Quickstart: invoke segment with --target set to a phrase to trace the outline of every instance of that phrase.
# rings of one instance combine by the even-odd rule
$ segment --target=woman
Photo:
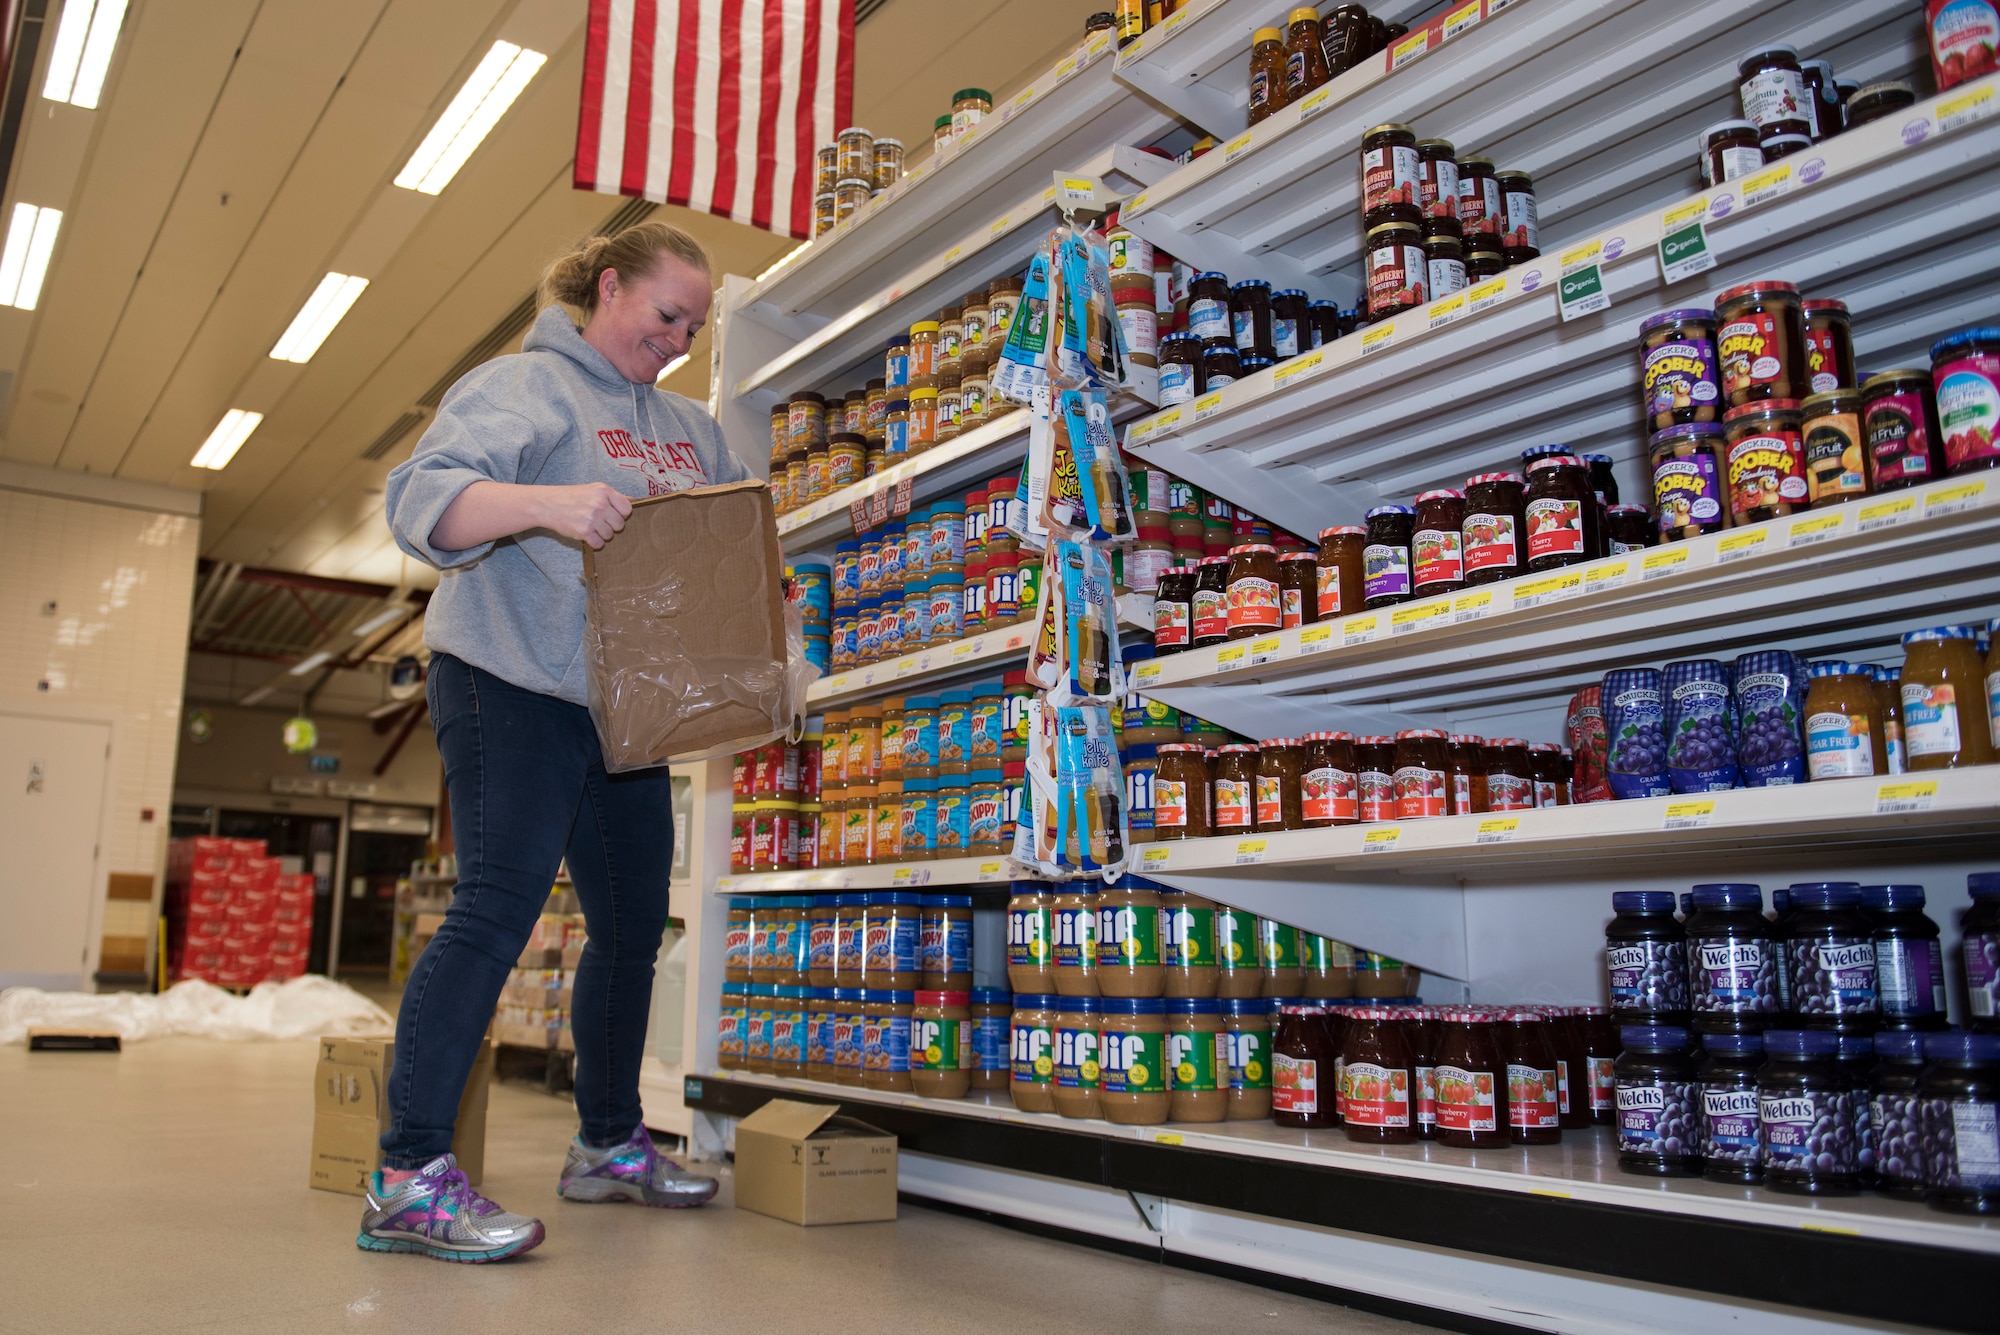
[[[572,1010],[579,1133],[571,1142],[558,1190],[566,1199],[682,1206],[705,1203],[718,1185],[658,1156],[642,1123],[638,1087],[655,961],[667,916],[672,822],[667,768],[607,775],[587,704],[582,546],[600,547],[623,527],[633,498],[749,478],[712,417],[687,399],[654,388],[656,377],[687,350],[707,317],[712,285],[706,253],[686,232],[654,221],[591,242],[554,262],[541,282],[542,311],[519,353],[475,368],[452,388],[412,456],[389,474],[385,510],[401,548],[444,572],[427,612],[428,700],[444,766],[460,875],[446,920],[410,974],[399,1016],[380,1171],[371,1179],[358,1245],[474,1263],[521,1255],[545,1236],[539,1220],[504,1211],[472,1190],[449,1153],[459,1099],[507,976],[526,944],[565,856],[589,935],[575,979]]]

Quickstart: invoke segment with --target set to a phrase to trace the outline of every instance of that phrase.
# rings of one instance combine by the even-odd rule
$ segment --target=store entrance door
[[[110,724],[0,712],[0,845],[8,849],[8,872],[0,888],[0,988],[22,984],[53,990],[79,990],[84,980],[111,730]]]
[[[344,880],[338,960],[339,976],[388,979],[393,954],[397,882],[410,875],[412,864],[426,856],[432,818],[430,809],[355,803],[352,808]]]

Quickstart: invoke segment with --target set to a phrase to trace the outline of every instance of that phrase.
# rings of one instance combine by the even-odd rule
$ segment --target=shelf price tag
[[[1141,861],[1142,869],[1146,871],[1156,871],[1165,869],[1171,863],[1172,851],[1171,846],[1160,844],[1150,844],[1142,852]]]
[[[1513,606],[1518,610],[1542,606],[1566,600],[1577,595],[1583,588],[1583,572],[1572,569],[1534,580],[1517,582],[1513,591]]]
[[[1065,200],[1076,202],[1088,202],[1094,199],[1096,193],[1095,184],[1091,179],[1065,177],[1062,181],[1062,193]]]
[[[1322,110],[1331,103],[1331,87],[1324,87],[1308,96],[1299,103],[1298,119],[1302,121],[1308,119]],[[1187,11],[1178,11],[1179,14]]]
[[[1593,593],[1623,587],[1629,580],[1631,572],[1631,561],[1626,559],[1591,565],[1585,568],[1585,593]]]
[[[1926,519],[1934,517],[1973,509],[1983,501],[1987,488],[1987,482],[1984,478],[1932,491],[1924,497],[1924,515]]]
[[[1133,685],[1138,688],[1151,687],[1160,679],[1163,664],[1156,660],[1149,660],[1136,665],[1133,676]]]
[[[1906,494],[1896,498],[1861,507],[1857,512],[1857,532],[1863,533],[1899,524],[1915,515],[1916,498]]]
[[[1396,608],[1391,614],[1391,636],[1398,636],[1421,630],[1435,623],[1449,619],[1451,615],[1451,604],[1447,601],[1433,601]]]
[[[1158,413],[1153,420],[1153,429],[1155,434],[1163,435],[1170,434],[1179,428],[1182,414],[1178,406]]]
[[[1282,387],[1292,379],[1318,371],[1323,365],[1323,352],[1318,349],[1303,356],[1291,358],[1273,372],[1274,387]]]
[[[1362,332],[1361,356],[1366,357],[1385,350],[1394,343],[1396,328],[1394,320],[1369,327]]]
[[[985,881],[1003,878],[1005,871],[1005,862],[997,861],[984,861],[979,864],[976,875],[978,880]]]
[[[1478,315],[1497,304],[1504,298],[1508,286],[1506,277],[1500,276],[1469,288],[1465,292],[1468,302],[1468,314]]]
[[[1691,548],[1678,544],[1649,550],[1640,560],[1640,577],[1642,583],[1678,573],[1688,565],[1691,555]]]
[[[1875,808],[1876,815],[1914,813],[1927,811],[1932,808],[1939,787],[1936,780],[1885,783],[1878,787]]]
[[[1218,651],[1216,665],[1216,672],[1229,672],[1247,666],[1247,649],[1241,643],[1225,647]]]
[[[1475,842],[1480,845],[1505,843],[1514,840],[1519,824],[1519,817],[1496,817],[1483,820],[1478,825]]]
[[[1156,423],[1152,418],[1135,423],[1128,427],[1126,435],[1126,444],[1128,448],[1142,443],[1152,435],[1156,427]]]
[[[1451,40],[1478,23],[1482,16],[1482,5],[1476,1],[1446,14],[1442,20],[1441,33],[1443,41]]]
[[[1230,164],[1249,151],[1254,142],[1254,133],[1250,131],[1246,132],[1229,141],[1225,147],[1224,164]]]
[[[1760,554],[1768,541],[1769,531],[1767,526],[1760,525],[1727,533],[1717,542],[1716,559],[1718,565],[1724,565]]]
[[[1490,615],[1493,601],[1493,592],[1489,589],[1458,595],[1452,603],[1452,617],[1454,624],[1476,621]]]
[[[1302,628],[1299,643],[1299,652],[1302,656],[1326,652],[1331,648],[1332,632],[1332,624],[1318,624]]]
[[[1392,72],[1427,52],[1430,44],[1430,28],[1426,27],[1397,42],[1391,49],[1388,69]]]
[[[1365,855],[1391,852],[1395,850],[1400,840],[1401,826],[1384,826],[1369,830],[1364,835],[1361,851]]]
[[[1832,512],[1811,515],[1794,522],[1788,531],[1786,544],[1788,548],[1798,548],[1830,540],[1838,536],[1845,511],[1837,510]]]
[[[1991,116],[1995,107],[1995,87],[1990,81],[1961,95],[1940,101],[1934,109],[1939,132],[1949,132]]]
[[[1235,865],[1248,865],[1262,862],[1266,858],[1268,839],[1245,839],[1238,841],[1235,848],[1234,861]]]
[[[1222,396],[1220,392],[1202,396],[1194,401],[1193,420],[1197,425],[1219,412],[1222,406]]]
[[[1342,625],[1342,647],[1349,647],[1374,641],[1380,636],[1380,618],[1374,614],[1370,616],[1351,618]]]
[[[1666,830],[1693,829],[1707,826],[1711,821],[1716,805],[1715,799],[1693,799],[1668,803],[1661,829]]]
[[[1261,666],[1277,659],[1280,655],[1282,640],[1276,635],[1253,640],[1250,644],[1250,657],[1249,661],[1251,666]]]
[[[1611,300],[1604,287],[1602,271],[1603,244],[1597,240],[1562,253],[1558,294],[1561,318],[1567,321],[1608,309]]]
[[[1665,283],[1671,285],[1715,267],[1716,259],[1706,240],[1704,224],[1708,202],[1705,198],[1667,210],[1662,216],[1662,233],[1658,243],[1658,255]]]
[[[1782,163],[1744,178],[1741,183],[1742,204],[1747,208],[1784,196],[1793,188],[1794,175],[1792,166],[1788,163]]]
[[[1428,327],[1433,330],[1453,322],[1465,316],[1467,312],[1467,298],[1465,292],[1459,292],[1433,302],[1428,309]]]

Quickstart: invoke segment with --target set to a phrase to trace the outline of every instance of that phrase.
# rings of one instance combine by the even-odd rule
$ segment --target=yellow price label
[[[979,864],[978,873],[982,878],[999,875],[1004,870],[1004,863],[997,861],[986,861]]]
[[[1490,303],[1504,294],[1508,281],[1502,276],[1467,289],[1466,295],[1475,307]]]
[[[944,254],[942,262],[947,266],[953,263],[959,258],[962,253],[962,246],[953,246]]]
[[[1064,178],[1063,185],[1065,190],[1086,195],[1093,195],[1095,191],[1095,184],[1092,180],[1085,178]]]
[[[1650,550],[1640,559],[1642,579],[1651,579],[1677,571],[1688,563],[1692,550],[1684,545],[1674,545]]]
[[[1917,498],[1906,494],[1890,500],[1860,507],[1857,512],[1857,531],[1863,532],[1900,522],[1915,512]]]
[[[1794,521],[1788,531],[1788,545],[1795,546],[1828,538],[1839,532],[1844,512],[1836,511],[1808,516]]]
[[[1145,207],[1147,200],[1147,192],[1142,190],[1128,201],[1121,211],[1121,216],[1127,216],[1138,212]]]
[[[1519,818],[1510,816],[1485,819],[1479,823],[1475,842],[1479,844],[1501,843],[1511,841],[1517,832],[1520,823]]]
[[[1140,687],[1149,686],[1157,682],[1162,673],[1162,664],[1157,661],[1147,661],[1136,666],[1134,673],[1134,685]]]
[[[1489,613],[1493,602],[1493,592],[1489,589],[1460,595],[1453,600],[1452,607],[1454,620],[1462,621],[1479,619]]]
[[[1716,806],[1715,799],[1695,799],[1670,802],[1666,805],[1662,827],[1667,830],[1697,828],[1708,825]]]
[[[1247,658],[1247,647],[1239,643],[1219,650],[1217,656],[1217,670],[1226,670],[1242,666]]]
[[[1317,624],[1303,628],[1300,637],[1300,643],[1302,650],[1308,645],[1323,646],[1330,644],[1332,636],[1332,624]]]
[[[1718,561],[1725,562],[1753,555],[1764,547],[1769,538],[1769,529],[1759,526],[1746,529],[1732,531],[1722,536],[1717,543]]]
[[[1275,653],[1281,647],[1281,639],[1277,636],[1256,639],[1252,641],[1250,647],[1253,654]]]
[[[1177,1146],[1184,1144],[1184,1137],[1178,1133],[1155,1133],[1155,1143]]]
[[[1984,478],[1932,491],[1925,496],[1924,509],[1926,517],[1968,509],[1984,497],[1987,489],[1987,482]]]
[[[1182,415],[1180,409],[1176,407],[1162,412],[1153,419],[1153,425],[1156,431],[1165,431],[1178,427]]]
[[[1399,843],[1401,832],[1401,826],[1385,826],[1371,829],[1364,834],[1362,853],[1376,853],[1390,851]]]
[[[1592,240],[1584,244],[1562,252],[1560,258],[1561,267],[1566,270],[1578,265],[1598,260],[1603,254],[1603,244],[1601,240]]]
[[[1309,95],[1299,103],[1299,116],[1301,120],[1308,118],[1324,108],[1331,101],[1331,88],[1324,87]]]
[[[1428,319],[1430,324],[1435,325],[1446,323],[1463,315],[1467,307],[1467,296],[1461,291],[1433,302],[1429,308]]]
[[[1362,351],[1364,355],[1387,346],[1395,338],[1395,322],[1391,321],[1371,326],[1362,332]]]
[[[1392,49],[1391,69],[1395,68],[1424,53],[1428,49],[1430,36],[1429,29],[1424,28],[1397,43]]]
[[[1451,610],[1450,602],[1429,602],[1395,608],[1391,617],[1392,634],[1405,633],[1435,621],[1449,617]]]
[[[1878,786],[1875,813],[1879,815],[1920,812],[1930,810],[1940,788],[1937,780],[1918,780],[1882,784]]]
[[[1247,131],[1229,141],[1225,147],[1225,162],[1232,161],[1246,151],[1251,145],[1254,139],[1254,132]]]
[[[1483,5],[1477,0],[1473,2],[1447,14],[1442,22],[1442,31],[1446,38],[1454,37],[1464,30],[1480,21]]]
[[[1199,422],[1219,411],[1222,404],[1222,394],[1218,392],[1202,396],[1195,400],[1193,405],[1195,421]]]
[[[1239,856],[1262,854],[1266,852],[1268,847],[1268,839],[1246,839],[1237,841],[1236,851]]]
[[[1157,869],[1165,867],[1171,859],[1171,848],[1157,844],[1148,846],[1142,853],[1142,867],[1149,869]]]
[[[1662,230],[1675,230],[1694,220],[1706,216],[1708,201],[1706,195],[1696,199],[1667,210],[1662,215]]]
[[[1289,359],[1273,372],[1274,385],[1283,385],[1293,378],[1319,369],[1323,363],[1323,352],[1318,349],[1308,354]]]

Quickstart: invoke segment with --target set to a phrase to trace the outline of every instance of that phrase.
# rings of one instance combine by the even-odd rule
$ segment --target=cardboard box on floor
[[[736,1129],[735,1202],[738,1207],[803,1225],[893,1220],[897,1217],[897,1138],[862,1122],[838,1115],[838,1106],[774,1099],[741,1121]]]
[[[686,490],[637,500],[623,530],[600,550],[585,549],[590,701],[606,760],[615,769],[641,768],[678,757],[725,753],[770,737],[785,723],[787,647],[782,606],[782,561],[768,487],[760,480]]]
[[[393,1037],[322,1037],[314,1077],[314,1123],[309,1172],[309,1186],[356,1196],[365,1193],[368,1177],[379,1164],[379,1138],[387,1123],[386,1089],[393,1057]],[[461,1170],[475,1186],[481,1181],[489,1088],[494,1066],[494,1044],[488,1036],[470,1074],[459,1106],[452,1149]]]

